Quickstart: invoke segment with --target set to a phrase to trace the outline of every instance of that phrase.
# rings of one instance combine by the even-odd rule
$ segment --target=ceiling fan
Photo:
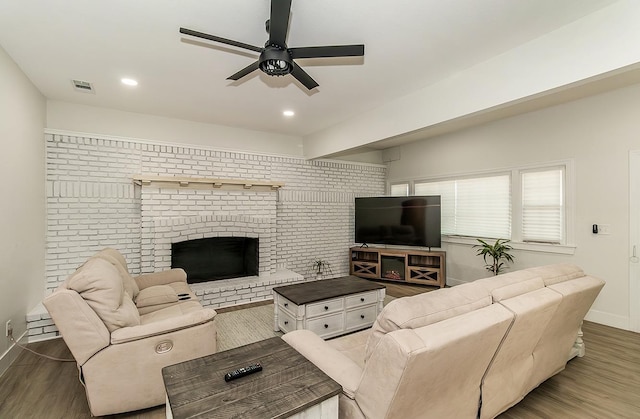
[[[180,33],[246,49],[260,53],[259,59],[255,62],[227,78],[229,80],[238,80],[243,77],[258,69],[271,76],[282,76],[290,74],[303,84],[306,88],[310,90],[318,86],[317,82],[312,78],[299,66],[295,63],[293,59],[304,58],[364,56],[364,45],[321,46],[288,48],[285,39],[288,31],[291,0],[271,0],[270,18],[265,23],[269,37],[263,48],[184,28],[180,28]]]

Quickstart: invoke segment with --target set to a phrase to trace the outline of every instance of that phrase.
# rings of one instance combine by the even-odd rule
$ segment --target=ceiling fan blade
[[[293,59],[300,58],[310,58],[331,57],[364,56],[364,45],[343,45],[341,46],[324,46],[308,47],[290,48],[289,51]]]
[[[277,44],[282,47],[286,47],[286,36],[288,28],[291,4],[291,0],[271,0],[271,8],[269,24],[269,43]]]
[[[319,86],[317,82],[310,77],[302,68],[295,63],[293,63],[293,68],[291,74],[301,83],[309,90]]]
[[[258,69],[259,67],[259,61],[256,61],[243,69],[232,75],[227,78],[227,80],[238,80],[243,77]]]
[[[213,41],[237,47],[250,50],[257,52],[262,52],[263,48],[224,38],[200,32],[184,28],[180,28],[180,33]]]

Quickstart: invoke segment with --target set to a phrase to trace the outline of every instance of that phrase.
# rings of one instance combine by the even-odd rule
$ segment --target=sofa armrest
[[[140,290],[135,300],[135,304],[138,309],[160,305],[164,305],[178,302],[179,298],[174,288],[168,285],[155,285]]]
[[[145,324],[121,328],[116,330],[111,333],[111,344],[118,344],[147,338],[147,337],[160,335],[174,331],[189,328],[193,326],[213,321],[216,314],[215,310],[208,308],[203,309]]]
[[[134,278],[140,290],[157,285],[167,285],[176,282],[187,282],[187,273],[181,268],[174,268],[168,270],[140,275]]]
[[[82,297],[76,291],[60,288],[43,300],[43,304],[46,308],[67,345],[77,362],[81,366],[97,353],[109,345],[110,339],[109,331],[104,323]]]
[[[351,399],[355,399],[355,393],[359,385],[363,371],[355,362],[339,351],[329,345],[321,338],[314,333],[308,330],[297,330],[285,334],[281,338],[326,374],[341,385],[343,389],[343,393]]]

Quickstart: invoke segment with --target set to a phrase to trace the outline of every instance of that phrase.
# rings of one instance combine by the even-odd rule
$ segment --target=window
[[[409,183],[404,182],[406,183],[403,183],[391,184],[390,189],[390,195],[393,196],[408,196],[409,194]]]
[[[521,173],[522,189],[522,241],[562,243],[564,236],[564,195],[563,191],[564,177],[564,171],[560,168],[540,171],[525,171]]]
[[[543,249],[539,246],[550,244],[572,247],[571,213],[566,202],[571,202],[571,161],[565,161],[544,166],[517,168],[508,169],[503,172],[477,174],[444,179],[422,180],[399,182],[391,186],[391,194],[399,195],[440,195],[442,208],[442,234],[450,236],[463,236],[458,239],[464,241],[464,237],[499,238],[509,239],[516,243],[530,243],[529,248]]]
[[[441,195],[442,227],[442,234],[480,237],[511,238],[511,213],[510,174],[429,182],[415,183],[415,195]]]

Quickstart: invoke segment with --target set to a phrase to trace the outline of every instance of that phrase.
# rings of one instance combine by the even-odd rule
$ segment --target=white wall
[[[0,125],[0,144],[2,151],[0,155],[0,195],[2,199],[0,206],[0,229],[2,236],[0,243],[0,265],[2,269],[0,276],[0,354],[0,374],[4,372],[17,353],[4,336],[6,320],[12,320],[16,339],[26,331],[26,313],[42,298],[44,291],[45,201],[44,184],[44,155],[43,132],[45,121],[45,100],[2,48],[0,48]]]
[[[47,104],[47,129],[79,133],[85,133],[127,138],[133,138],[163,142],[173,145],[180,144],[199,145],[235,151],[244,151],[293,156],[302,156],[302,137],[255,131],[233,127],[209,124],[116,110],[49,100]]]
[[[428,86],[419,88],[411,93],[333,126],[304,138],[304,153],[307,158],[315,158],[384,139],[458,120],[467,116],[533,99],[541,95],[560,91],[574,84],[631,66],[637,66],[640,61],[640,50],[636,46],[640,40],[640,1],[619,1],[525,44],[466,69]]]
[[[547,162],[562,159],[573,159],[575,171],[575,255],[562,255],[517,251],[514,269],[555,262],[570,262],[581,266],[587,273],[603,278],[607,283],[594,305],[589,319],[621,328],[629,328],[629,166],[629,150],[640,150],[640,120],[637,115],[640,101],[640,84],[539,111],[400,147],[401,159],[389,164],[389,181],[422,178],[435,175],[455,174]],[[463,281],[473,280],[485,275],[482,261],[468,245],[449,244],[448,249],[448,276]],[[590,226],[594,224],[611,224],[611,235],[592,235]]]

